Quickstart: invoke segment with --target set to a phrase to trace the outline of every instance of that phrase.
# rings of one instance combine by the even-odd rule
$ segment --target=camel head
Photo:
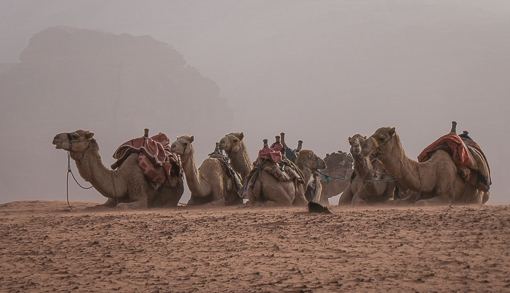
[[[89,147],[91,143],[96,141],[92,138],[94,134],[93,132],[82,130],[77,130],[69,133],[62,133],[55,135],[55,136],[52,142],[56,149],[63,149],[70,152],[75,153],[82,153],[86,151]]]
[[[226,134],[220,141],[219,145],[220,149],[225,151],[225,152],[229,153],[233,150],[237,150],[237,149],[241,144],[242,140],[244,136],[243,132],[231,132],[233,133]]]
[[[362,155],[366,156],[372,153],[377,157],[379,155],[387,152],[388,150],[387,143],[396,135],[395,131],[395,127],[380,127],[372,136],[365,140],[362,147]]]
[[[296,161],[296,165],[301,166],[299,165],[304,165],[308,167],[313,170],[324,169],[326,169],[326,165],[325,161],[316,155],[313,151],[305,149],[301,149],[297,155]]]
[[[343,152],[340,149],[338,152],[334,152],[330,154],[327,154],[324,160],[328,168],[332,170],[338,168],[351,168],[352,166],[353,160],[351,155],[350,157],[350,154]]]
[[[191,146],[191,145],[194,140],[194,136],[182,135],[184,136],[177,137],[176,141],[174,141],[171,145],[171,152],[181,156],[189,153],[191,149],[189,146]]]
[[[355,134],[354,136],[348,138],[348,141],[351,147],[350,149],[350,153],[353,155],[357,155],[357,156],[361,155],[362,150],[362,146],[367,139],[367,136],[363,136],[359,134]]]

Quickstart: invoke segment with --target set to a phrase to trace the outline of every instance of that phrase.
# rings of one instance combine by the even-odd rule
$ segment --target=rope
[[[71,211],[74,211],[69,202],[69,174],[73,175],[72,176],[72,177],[77,184],[79,186],[83,189],[89,189],[93,187],[93,186],[88,187],[84,187],[78,182],[73,173],[71,169],[70,157],[70,153],[68,150],[68,162],[66,180],[66,196],[67,204]]]
[[[395,181],[398,179],[397,178],[393,176],[387,177],[389,178],[379,179],[362,180],[360,179],[349,179],[331,176],[317,170],[315,170],[306,165],[304,166],[315,172],[316,172],[325,177],[328,182],[329,182],[330,177],[332,179],[343,181],[356,182],[368,182],[370,183],[380,181],[384,181],[388,182],[391,181]]]

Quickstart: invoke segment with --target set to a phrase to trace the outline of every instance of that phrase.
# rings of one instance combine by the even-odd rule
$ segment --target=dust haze
[[[0,203],[28,199],[65,200],[67,160],[65,152],[54,149],[50,142],[56,133],[85,129],[94,132],[105,167],[113,163],[111,155],[121,143],[142,135],[145,127],[153,133],[165,132],[171,139],[186,134],[195,136],[196,160],[199,165],[225,133],[243,131],[250,158],[254,161],[265,137],[271,141],[279,132],[285,132],[287,143],[294,148],[298,140],[322,157],[331,152],[348,150],[347,138],[357,133],[370,136],[380,126],[395,126],[408,157],[414,159],[429,143],[449,132],[452,120],[458,121],[458,131],[468,130],[471,137],[481,146],[489,161],[493,182],[489,204],[508,204],[510,158],[505,148],[510,144],[508,133],[510,101],[510,1],[405,1],[149,1],[17,1],[0,1],[0,82],[1,112]],[[83,191],[71,182],[70,200],[105,201],[97,191]],[[186,188],[183,203],[190,196]]]

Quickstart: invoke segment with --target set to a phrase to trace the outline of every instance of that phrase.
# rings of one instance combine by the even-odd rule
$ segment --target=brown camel
[[[351,204],[354,206],[367,205],[371,204],[388,202],[393,196],[395,185],[395,181],[385,181],[392,176],[387,175],[381,163],[377,159],[371,160],[369,156],[364,156],[361,151],[361,146],[368,137],[357,134],[352,137],[347,138],[351,147],[350,151],[354,161],[354,170],[355,176],[353,181],[349,185],[343,193],[339,201],[339,205],[346,205]]]
[[[252,169],[252,162],[250,161],[246,147],[242,140],[244,136],[243,132],[234,132],[226,134],[220,141],[219,144],[219,148],[225,152],[230,160],[231,165],[233,170],[239,173],[243,182],[246,178]]]
[[[353,162],[352,155],[341,151],[340,151],[327,154],[324,160],[327,167],[321,172],[327,176],[321,176],[322,193],[321,194],[321,204],[329,204],[328,199],[337,195],[343,192],[349,184],[348,180],[352,174],[353,170],[352,168]]]
[[[419,163],[407,157],[401,144],[400,138],[396,132],[394,127],[381,127],[368,139],[364,143],[362,147],[362,153],[365,155],[372,153],[381,161],[385,169],[394,176],[398,178],[399,183],[405,186],[409,189],[418,193],[416,205],[437,205],[460,204],[480,204],[484,203],[483,196],[484,193],[478,190],[472,185],[464,181],[458,173],[458,169],[451,157],[446,151],[440,150],[436,150],[427,161]]]
[[[171,151],[179,155],[181,159],[181,164],[184,171],[188,188],[190,189],[191,195],[188,205],[201,205],[205,204],[220,205],[234,205],[243,203],[242,199],[238,196],[234,180],[227,173],[226,163],[223,158],[211,156],[203,161],[200,167],[197,170],[194,154],[195,152],[192,143],[195,140],[193,136],[184,135],[179,137],[171,144]]]
[[[138,153],[133,153],[115,170],[108,169],[102,163],[97,142],[93,137],[94,133],[83,130],[78,130],[70,133],[60,133],[55,136],[52,143],[59,149],[63,149],[70,152],[70,156],[75,162],[81,176],[85,181],[90,182],[99,193],[108,198],[104,205],[109,207],[116,206],[122,208],[130,208],[134,209],[143,208],[147,208],[149,205],[155,207],[176,207],[183,193],[184,189],[182,179],[180,175],[172,178],[173,186],[161,186],[160,194],[153,186],[145,176],[142,170],[137,163]]]
[[[260,166],[254,168],[261,168],[258,175],[253,177],[254,181],[250,180],[245,183],[254,186],[249,188],[247,193],[250,204],[256,206],[306,206],[308,202],[305,197],[306,184],[298,181],[297,179],[286,181],[281,181],[275,178],[270,172],[274,167],[272,162],[266,161]],[[303,177],[302,181],[308,183],[312,175],[312,170],[323,169],[326,167],[324,161],[317,156],[310,150],[301,150],[298,154],[296,161],[296,165],[300,170]]]

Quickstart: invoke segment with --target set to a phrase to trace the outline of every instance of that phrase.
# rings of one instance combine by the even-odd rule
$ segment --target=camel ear
[[[190,136],[190,142],[191,144],[194,140],[194,136]]]
[[[366,134],[364,137],[365,141],[367,138]]]
[[[86,139],[91,139],[94,135],[94,133],[89,131],[87,131],[85,135]]]
[[[242,140],[244,137],[244,133],[243,132],[239,132],[235,134],[239,139],[240,140]]]
[[[348,139],[349,144],[350,142],[352,138],[352,137],[349,136]]]
[[[393,128],[390,128],[389,133],[390,136],[393,136],[395,133],[395,127],[391,127]]]

